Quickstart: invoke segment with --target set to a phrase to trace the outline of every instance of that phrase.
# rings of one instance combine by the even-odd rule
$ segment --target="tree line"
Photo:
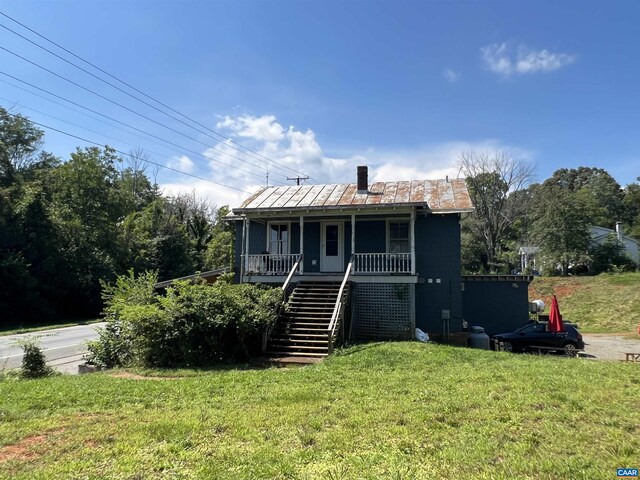
[[[131,269],[136,272],[157,271],[160,279],[169,279],[230,265],[233,257],[233,227],[222,220],[229,210],[226,206],[218,208],[192,195],[166,196],[150,177],[143,151],[132,152],[130,158],[121,158],[112,148],[80,147],[65,161],[43,150],[44,133],[26,118],[0,108],[0,326],[19,325],[65,318],[85,318],[98,316],[102,308],[101,282],[110,282]]]
[[[531,164],[517,160],[506,152],[499,151],[490,153],[476,152],[463,153],[460,157],[459,168],[466,178],[468,188],[476,211],[462,220],[462,262],[465,273],[507,273],[520,272],[519,247],[527,246],[536,250],[536,267],[540,273],[561,275],[587,273],[596,274],[604,271],[634,269],[638,267],[625,253],[623,246],[613,234],[603,244],[597,245],[591,241],[590,226],[598,226],[614,230],[617,222],[621,222],[625,235],[640,240],[640,184],[634,182],[622,188],[605,169],[591,167],[561,168],[541,183],[533,183],[534,170]],[[533,266],[528,271],[520,273],[532,273]]]

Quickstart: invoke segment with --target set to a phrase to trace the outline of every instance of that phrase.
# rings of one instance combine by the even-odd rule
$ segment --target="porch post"
[[[411,210],[410,223],[410,240],[411,262],[411,275],[415,275],[416,271],[415,258],[415,228],[416,210],[414,206]]]
[[[303,255],[304,251],[304,217],[301,215],[299,220],[300,224],[300,240],[299,251],[300,255]],[[300,274],[304,274],[304,257],[301,263],[300,262],[299,268]]]
[[[250,219],[247,217],[245,220],[246,239],[245,252],[245,272],[249,272],[249,256],[250,234]]]
[[[352,257],[355,253],[355,214],[351,214],[351,251]],[[351,267],[353,268],[351,273],[353,273],[355,265]]]

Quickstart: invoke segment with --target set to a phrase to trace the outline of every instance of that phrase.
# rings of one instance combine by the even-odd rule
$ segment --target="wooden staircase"
[[[314,282],[300,282],[294,289],[289,298],[287,308],[283,309],[269,337],[265,353],[270,356],[285,357],[293,356],[300,357],[325,357],[330,353],[329,336],[328,330],[340,290],[340,282],[312,281]],[[343,299],[348,297],[348,284],[343,293]]]

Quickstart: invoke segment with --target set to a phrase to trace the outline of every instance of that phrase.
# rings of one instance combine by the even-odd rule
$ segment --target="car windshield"
[[[542,332],[546,331],[546,325],[541,323],[535,322],[531,323],[529,323],[521,327],[514,332],[517,333],[523,333]]]

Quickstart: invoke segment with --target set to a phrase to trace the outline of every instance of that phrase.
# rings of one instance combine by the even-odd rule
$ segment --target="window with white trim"
[[[409,223],[408,221],[388,221],[388,240],[387,249],[388,253],[410,253]]]
[[[270,254],[289,254],[289,241],[290,223],[269,223],[268,228],[268,250]]]

